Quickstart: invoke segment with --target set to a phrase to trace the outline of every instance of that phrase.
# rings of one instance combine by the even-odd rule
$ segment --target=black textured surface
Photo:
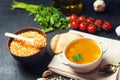
[[[49,44],[51,39],[55,34],[65,32],[69,30],[55,30],[54,32],[48,33],[47,32],[48,42],[47,51],[46,55],[42,58],[42,62],[41,60],[37,63],[29,65],[30,67],[23,65],[19,64],[9,53],[8,49],[7,48],[7,42],[8,38],[3,36],[5,32],[10,32],[12,33],[19,29],[26,27],[38,27],[38,26],[33,20],[34,16],[30,16],[28,15],[29,13],[23,10],[18,9],[14,10],[11,10],[11,8],[12,0],[0,0],[0,80],[35,80],[39,77],[41,77],[42,72],[46,70],[47,70],[47,65],[48,65],[50,61],[53,56],[53,54],[51,51],[50,46]],[[98,13],[94,12],[93,7],[92,5],[94,0],[80,0],[83,2],[84,6],[84,8],[82,14],[86,16],[86,17],[90,17],[90,16],[95,18],[99,18],[104,20],[108,20],[112,22],[113,26],[113,31],[109,33],[106,33],[102,31],[94,35],[96,35],[110,38],[120,40],[115,33],[114,30],[119,24],[120,26],[120,1],[118,0],[105,0],[106,4],[107,4],[107,8],[105,12],[103,13]],[[38,4],[42,4],[45,6],[51,6],[50,1],[51,0],[19,0],[17,1],[22,1],[27,3]],[[58,74],[54,75],[57,76],[57,75]]]

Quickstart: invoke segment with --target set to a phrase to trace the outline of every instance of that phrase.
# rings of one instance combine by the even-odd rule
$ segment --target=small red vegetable
[[[92,24],[87,27],[87,31],[90,33],[95,33],[97,30],[97,28],[95,24]]]
[[[78,29],[78,23],[76,21],[72,21],[74,22],[71,22],[71,27],[74,29]]]
[[[94,18],[90,17],[85,20],[90,24],[95,22]]]
[[[109,31],[110,31],[112,27],[112,26],[111,22],[108,21],[104,23],[102,27],[104,29],[102,30]]]
[[[70,22],[76,21],[77,19],[77,15],[73,14],[71,15],[69,21],[70,19]]]
[[[83,20],[84,22],[86,18],[84,17],[86,16],[81,15],[83,16],[79,16],[78,19],[77,19],[79,24],[83,22]]]
[[[88,26],[89,25],[85,22],[83,22],[79,25],[79,29],[82,31],[86,31]]]
[[[97,19],[95,22],[95,23],[98,27],[102,27],[103,25],[103,21],[101,19]]]
[[[112,26],[111,22],[107,21],[108,22],[102,22],[104,21],[100,19],[96,19],[96,20],[92,17],[88,17],[87,19],[84,15],[78,16],[74,14],[73,13],[70,17],[69,22],[70,20],[71,28],[76,29],[78,29],[82,31],[88,31],[90,33],[96,33],[94,32],[102,30],[106,31],[110,31],[112,27]]]

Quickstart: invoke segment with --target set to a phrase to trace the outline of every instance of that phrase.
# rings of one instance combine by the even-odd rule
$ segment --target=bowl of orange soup
[[[103,48],[102,46],[106,45],[106,44],[100,41],[99,42],[92,39],[86,38],[78,38],[80,39],[76,39],[74,40],[69,42],[65,47],[63,53],[58,55],[58,57],[61,63],[62,62],[64,64],[66,64],[72,68],[74,70],[78,72],[89,72],[95,69],[96,68],[97,68],[101,61],[103,56],[102,57],[103,53],[104,52],[105,52],[106,48],[105,47],[103,51]],[[65,59],[62,59],[63,58]]]

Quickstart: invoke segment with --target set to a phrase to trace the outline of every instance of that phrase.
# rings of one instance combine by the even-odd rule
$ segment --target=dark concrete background
[[[70,29],[62,30],[56,30],[53,32],[47,33],[48,41],[47,40],[48,45],[47,47],[47,51],[46,55],[42,58],[42,62],[41,60],[37,63],[28,66],[30,66],[30,67],[23,65],[19,64],[9,53],[8,49],[7,48],[7,42],[8,38],[4,36],[5,31],[6,32],[10,32],[13,33],[17,30],[26,27],[38,27],[38,26],[33,20],[34,16],[30,16],[28,15],[29,13],[23,10],[18,9],[14,10],[11,10],[12,0],[0,0],[0,80],[35,80],[39,77],[41,77],[42,72],[46,70],[47,70],[47,66],[49,63],[52,57],[54,56],[52,52],[51,51],[50,46],[49,44],[51,39],[55,34],[65,32],[69,30]],[[83,2],[84,6],[84,8],[82,14],[86,16],[87,17],[91,17],[89,16],[96,18],[94,19],[99,18],[105,20],[111,21],[113,26],[112,25],[113,29],[110,33],[108,33],[101,31],[94,35],[96,35],[106,37],[114,39],[120,40],[115,33],[114,30],[119,24],[120,26],[120,1],[118,0],[105,0],[107,6],[106,11],[102,13],[98,13],[94,12],[93,7],[92,5],[94,0],[80,0]],[[51,6],[50,0],[19,0],[17,1],[22,1],[27,3],[36,4],[42,4],[45,6]],[[56,74],[52,76],[60,76]],[[67,79],[66,77],[65,79]]]

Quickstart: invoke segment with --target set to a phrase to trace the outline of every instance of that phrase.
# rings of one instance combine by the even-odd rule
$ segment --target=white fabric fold
[[[109,76],[104,77],[99,75],[98,72],[99,67],[103,66],[104,65],[109,63],[113,64],[117,64],[120,60],[120,41],[112,39],[101,37],[86,33],[78,31],[71,30],[69,31],[73,32],[83,35],[85,37],[86,37],[96,40],[101,41],[99,40],[106,42],[107,44],[107,48],[108,48],[106,52],[105,52],[103,56],[104,56],[102,61],[100,65],[99,64],[98,68],[91,72],[87,73],[77,73],[72,70],[72,68],[67,65],[63,64],[60,62],[59,61],[57,55],[54,56],[52,60],[48,66],[49,70],[50,70],[61,75],[74,79],[81,80],[120,80],[120,73],[119,69],[113,74]]]

